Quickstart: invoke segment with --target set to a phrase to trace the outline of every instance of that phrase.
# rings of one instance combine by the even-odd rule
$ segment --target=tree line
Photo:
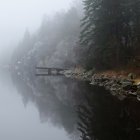
[[[83,1],[84,7],[84,17],[81,21],[81,28],[80,39],[79,43],[82,50],[80,54],[82,56],[81,59],[84,63],[85,68],[91,68],[95,67],[97,69],[109,69],[116,68],[128,65],[131,65],[135,59],[135,57],[139,55],[140,49],[139,44],[140,46],[140,1],[138,0],[85,0]]]
[[[137,62],[136,58],[140,55],[140,46],[139,48],[140,40],[140,0],[83,0],[83,4],[81,0],[74,5],[66,12],[65,11],[57,13],[53,18],[44,17],[44,18],[40,27],[37,32],[32,35],[26,30],[25,36],[21,43],[20,43],[13,56],[13,61],[16,62],[20,60],[22,63],[30,66],[34,63],[33,68],[36,65],[46,65],[50,67],[56,66],[59,67],[70,68],[78,65],[85,67],[86,69],[90,69],[94,68],[98,70],[112,69],[116,68],[120,68],[128,66],[137,66]],[[28,64],[30,60],[31,64]]]
[[[33,69],[37,66],[46,66],[51,67],[66,68],[70,68],[76,65],[77,60],[75,54],[75,50],[77,43],[79,39],[80,29],[81,9],[81,4],[77,3],[78,6],[74,5],[66,11],[57,12],[53,17],[44,16],[40,27],[36,32],[32,34],[27,29],[26,31],[23,39],[19,44],[13,55],[12,60],[14,65],[16,65],[18,61],[20,61],[22,65],[22,69],[26,69],[27,72],[30,69],[34,70]]]

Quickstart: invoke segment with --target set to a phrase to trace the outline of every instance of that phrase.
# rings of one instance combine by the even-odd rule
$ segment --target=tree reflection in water
[[[25,106],[27,106],[28,102],[33,102],[38,110],[40,115],[40,119],[42,123],[49,121],[59,128],[64,128],[69,135],[73,140],[78,139],[80,134],[80,140],[139,140],[140,138],[139,127],[140,129],[140,104],[132,98],[125,99],[124,101],[120,101],[111,95],[106,91],[102,88],[90,86],[88,83],[67,79],[63,77],[49,77],[43,78],[31,77],[25,78],[17,76],[13,73],[13,80],[17,88],[23,99]]]
[[[78,120],[76,110],[75,112],[75,107],[77,104],[81,104],[83,101],[82,95],[81,93],[81,89],[83,89],[82,92],[86,92],[85,86],[85,83],[81,82],[79,82],[61,77],[28,77],[18,76],[14,73],[13,72],[12,77],[13,81],[18,91],[18,92],[22,97],[23,102],[26,108],[27,105],[28,107],[28,103],[31,102],[35,105],[38,111],[40,116],[40,121],[43,123],[50,122],[56,127],[64,129],[70,137],[76,139],[78,136],[77,126],[76,124]]]
[[[94,92],[88,92],[85,96],[85,102],[77,107],[77,111],[79,119],[78,124],[77,122],[78,128],[78,129],[81,133],[81,140],[139,140],[140,138],[140,132],[138,128],[140,127],[140,109],[139,111],[140,104],[135,99],[131,98],[125,99],[127,100],[121,101],[117,100],[116,97],[111,96],[111,95],[102,89],[97,87],[93,87],[92,90]]]

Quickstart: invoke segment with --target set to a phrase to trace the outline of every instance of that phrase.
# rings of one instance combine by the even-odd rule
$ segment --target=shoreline
[[[83,69],[71,69],[73,70],[68,70],[64,71],[64,75],[68,78],[76,79],[84,81],[89,81],[91,85],[95,85],[100,87],[104,87],[107,90],[114,96],[116,96],[119,100],[123,100],[129,97],[131,98],[135,98],[136,100],[140,102],[140,82],[136,81],[136,79],[132,77],[135,77],[133,73],[130,73],[127,77],[122,75],[109,75],[102,73],[97,73],[93,71],[95,70],[86,71]]]

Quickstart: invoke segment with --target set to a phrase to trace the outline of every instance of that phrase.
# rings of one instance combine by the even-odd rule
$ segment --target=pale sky
[[[35,31],[40,25],[44,14],[48,15],[52,15],[56,12],[61,10],[65,10],[69,8],[71,4],[72,0],[0,0],[0,57],[3,53],[4,54],[7,52],[8,55],[8,50],[11,52],[12,49],[22,37],[24,33],[26,28],[28,28],[31,33]]]

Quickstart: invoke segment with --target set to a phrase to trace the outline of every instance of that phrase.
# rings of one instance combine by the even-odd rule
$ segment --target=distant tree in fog
[[[76,57],[74,48],[75,48],[79,39],[80,27],[80,23],[82,7],[79,2],[76,6],[71,7],[67,12],[62,11],[57,13],[54,17],[48,17],[44,15],[44,17],[42,23],[40,27],[36,33],[32,35],[31,36],[27,30],[25,33],[24,38],[19,45],[14,54],[15,59],[17,55],[17,57],[16,62],[19,58],[22,62],[23,58],[26,64],[30,65],[28,59],[25,58],[32,57],[32,61],[35,61],[36,65],[41,65],[61,67],[73,67],[76,63]],[[34,62],[29,61],[30,63],[34,63]]]

